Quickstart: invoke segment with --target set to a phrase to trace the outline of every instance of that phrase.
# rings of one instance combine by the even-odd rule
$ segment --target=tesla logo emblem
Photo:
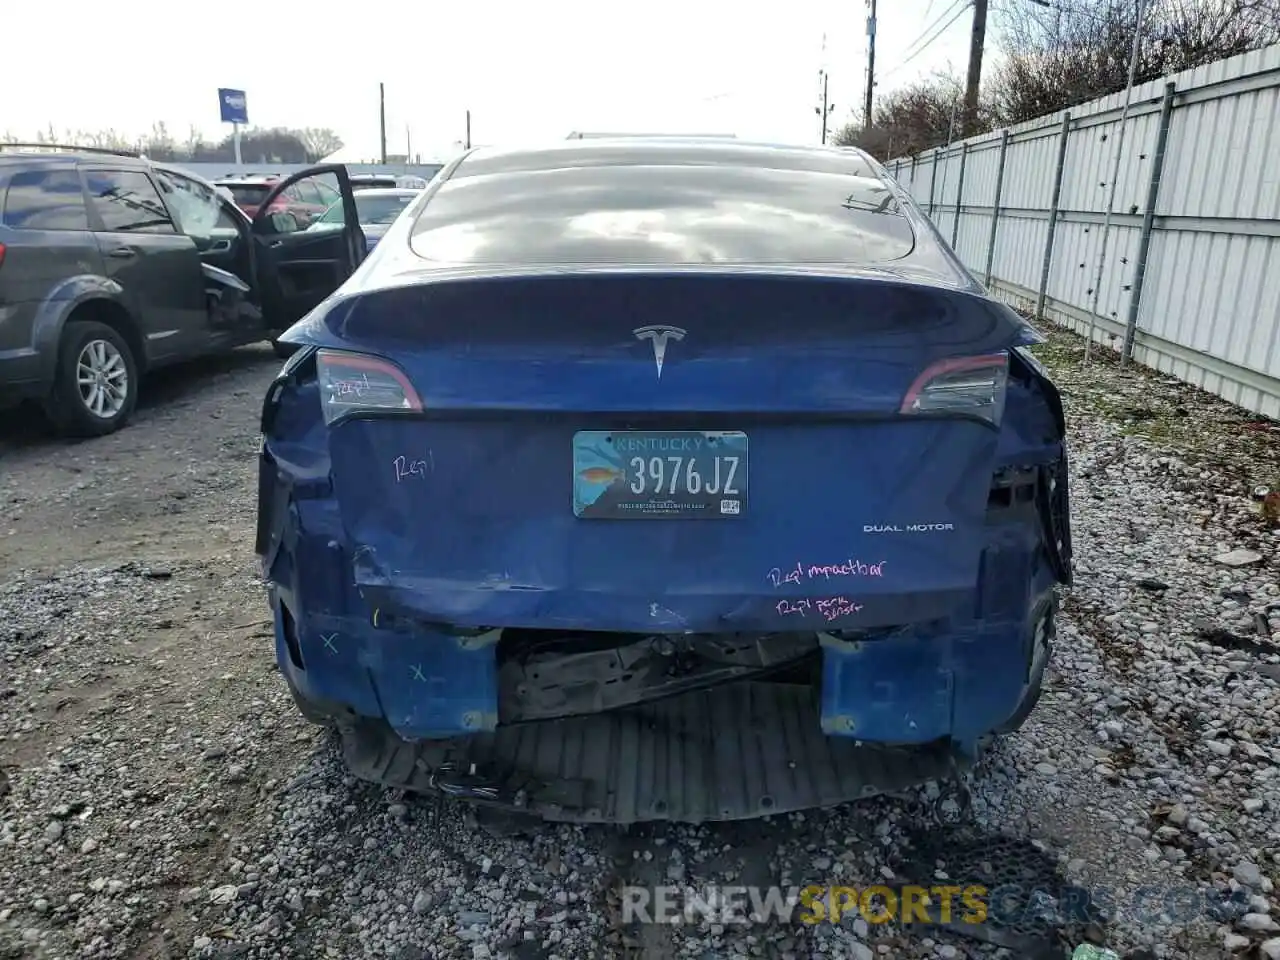
[[[661,378],[665,355],[668,343],[672,340],[681,341],[685,337],[686,331],[678,327],[666,325],[650,325],[635,329],[633,333],[637,339],[652,341],[658,380]]]

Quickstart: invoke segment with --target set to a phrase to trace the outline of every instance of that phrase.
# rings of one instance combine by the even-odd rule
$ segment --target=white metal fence
[[[1280,49],[1279,45],[1232,58],[1136,87],[1128,116],[1095,326],[1096,342],[1122,350],[1127,322],[1136,321],[1132,358],[1197,385],[1253,412],[1280,417]],[[997,295],[1078,332],[1086,334],[1123,97],[1121,93],[1042,118],[887,164],[889,170],[928,213],[968,267]]]

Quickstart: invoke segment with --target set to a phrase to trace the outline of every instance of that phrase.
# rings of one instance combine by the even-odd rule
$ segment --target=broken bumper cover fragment
[[[921,743],[947,737],[970,750],[982,737],[1017,725],[1035,702],[1054,638],[1056,598],[1051,590],[1040,597],[1023,621],[971,621],[961,624],[936,622],[878,637],[847,640],[823,634],[822,729],[829,734],[887,743]]]

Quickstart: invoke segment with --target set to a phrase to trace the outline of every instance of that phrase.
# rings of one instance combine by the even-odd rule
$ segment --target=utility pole
[[[386,125],[385,102],[385,88],[383,83],[379,83],[380,110],[380,163],[385,165],[387,161],[387,144]]]
[[[469,109],[466,111],[465,124],[465,139],[464,143],[465,149],[470,150],[471,148],[471,113]]]
[[[830,104],[828,100],[828,83],[829,77],[826,71],[822,69],[822,97],[821,106],[815,108],[815,111],[821,115],[821,142],[824,146],[827,142],[828,124],[828,119],[831,113],[834,109],[834,104]]]
[[[974,9],[965,97],[962,135],[967,136],[972,134],[976,125],[988,5],[988,0],[973,0]]]
[[[876,11],[877,7],[876,0],[868,0],[870,13],[867,19],[868,53],[867,81],[865,97],[864,114],[864,129],[869,129],[872,125],[873,96],[875,77]]]
[[[822,119],[821,144],[825,145],[827,141],[828,120],[831,108],[828,101],[828,83],[829,77],[824,69],[823,80]]]

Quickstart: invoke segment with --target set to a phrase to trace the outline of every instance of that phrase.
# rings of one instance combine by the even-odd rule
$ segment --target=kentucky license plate
[[[746,512],[748,484],[748,441],[745,433],[729,431],[580,431],[573,437],[573,490],[575,515],[584,518],[624,519],[635,518],[739,518]]]

